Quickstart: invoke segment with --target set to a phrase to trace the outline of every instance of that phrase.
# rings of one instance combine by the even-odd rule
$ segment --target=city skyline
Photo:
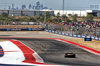
[[[8,8],[9,5],[13,3],[15,6],[19,8],[20,7],[22,7],[20,6],[24,4],[27,5],[31,4],[35,5],[36,1],[39,1],[43,4],[47,6],[49,7],[47,8],[52,8],[54,10],[62,10],[62,8],[63,0],[0,0],[0,9]],[[91,9],[91,6],[94,5],[93,7],[94,10],[96,8],[94,6],[97,5],[99,10],[100,9],[99,5],[100,6],[99,2],[100,2],[99,0],[73,0],[75,1],[71,0],[65,0],[64,4],[65,3],[64,7],[65,5],[65,8],[63,9],[68,10],[87,10]],[[29,7],[27,6],[26,6],[27,8]]]
[[[13,2],[11,5],[9,5],[7,9],[26,9],[39,10],[47,9],[51,10],[53,8],[49,8],[46,6],[43,5],[45,4],[41,4],[38,0],[35,4],[34,6],[33,4],[25,5],[26,4],[21,5],[21,7],[14,6]],[[6,9],[5,7],[4,9]]]

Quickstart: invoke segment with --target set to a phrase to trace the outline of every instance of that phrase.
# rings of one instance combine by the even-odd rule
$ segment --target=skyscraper
[[[49,8],[45,6],[43,9],[47,9]]]
[[[29,9],[32,9],[32,7],[30,3],[29,5]]]
[[[16,9],[19,9],[17,6]]]
[[[14,4],[11,4],[11,9],[14,9]]]
[[[38,0],[36,3],[36,10],[40,10],[40,2]]]
[[[32,9],[35,10],[35,5],[33,5]]]
[[[9,6],[8,9],[11,9],[11,6]]]
[[[43,10],[43,4],[41,4],[40,7],[41,10]]]
[[[52,8],[48,9],[51,10],[52,10]]]
[[[29,9],[38,10],[48,9],[48,8],[45,4],[45,6],[38,1],[36,1],[36,5],[32,5],[30,4],[29,3],[28,8],[26,8],[26,5],[24,4],[20,6],[22,7],[15,7],[13,3],[9,6],[8,7],[7,9]],[[94,7],[97,8],[97,6]],[[50,10],[52,10],[51,7]]]
[[[26,9],[26,5],[22,5],[21,9]]]

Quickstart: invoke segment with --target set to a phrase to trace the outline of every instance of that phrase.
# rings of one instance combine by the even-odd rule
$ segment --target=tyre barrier
[[[58,34],[68,36],[72,37],[85,38],[91,38],[95,40],[100,40],[100,37],[89,36],[85,35],[80,35],[70,34],[58,31],[51,30],[45,29],[46,32],[49,32]]]
[[[7,28],[5,29],[0,29],[0,31],[44,31],[44,28]]]

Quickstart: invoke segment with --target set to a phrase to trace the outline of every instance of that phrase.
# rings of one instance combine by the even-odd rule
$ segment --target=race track
[[[77,65],[90,66],[88,65],[100,66],[100,56],[93,54],[78,47],[74,45],[70,44],[55,40],[49,39],[38,39],[34,38],[36,39],[29,38],[31,39],[27,38],[18,38],[14,40],[18,40],[21,41],[21,42],[29,47],[35,51],[41,56],[45,63],[53,64],[62,65]],[[76,58],[64,58],[65,53],[68,53],[66,52],[71,52],[76,54]]]

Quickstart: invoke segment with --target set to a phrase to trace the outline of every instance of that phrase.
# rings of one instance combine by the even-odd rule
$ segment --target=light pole
[[[66,21],[67,15],[66,17],[67,12],[66,11],[65,18],[65,23]]]
[[[52,17],[52,23],[53,21],[53,15]]]
[[[63,1],[63,15],[64,13],[64,0]]]
[[[46,9],[45,11],[45,24],[46,22]],[[46,2],[45,5],[46,7]]]
[[[45,23],[46,21],[46,10],[45,12]]]
[[[64,0],[63,1],[63,8],[62,6],[63,10],[62,8],[63,12],[63,17],[64,15]],[[63,20],[64,22],[64,19]]]

